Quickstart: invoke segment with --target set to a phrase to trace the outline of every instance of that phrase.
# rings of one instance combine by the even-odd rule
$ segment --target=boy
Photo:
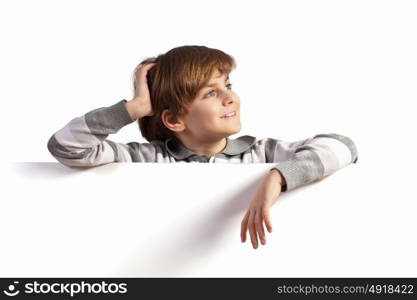
[[[266,242],[264,225],[270,233],[273,229],[268,211],[282,191],[288,191],[307,183],[318,180],[333,173],[351,163],[356,163],[358,156],[356,146],[350,138],[336,134],[320,134],[296,142],[284,142],[278,139],[268,138],[259,140],[252,136],[247,135],[234,139],[227,138],[240,131],[240,99],[232,89],[228,74],[236,65],[233,57],[219,50],[200,46],[181,46],[173,49],[155,58],[149,58],[141,62],[135,70],[134,89],[134,97],[128,101],[124,99],[111,106],[99,108],[71,120],[68,124],[51,136],[48,142],[48,150],[58,161],[68,166],[95,166],[115,162],[165,162],[169,163],[184,162],[229,163],[268,163],[279,162],[266,176],[257,191],[241,223],[241,241],[245,242],[248,229],[254,250],[258,248],[258,238],[264,246]],[[125,144],[112,141],[106,138],[137,119],[142,134],[149,143],[132,142]]]

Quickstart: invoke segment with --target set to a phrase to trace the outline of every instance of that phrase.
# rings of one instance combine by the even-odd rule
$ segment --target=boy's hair
[[[153,115],[138,119],[139,128],[143,137],[150,142],[154,140],[165,140],[171,137],[175,137],[175,133],[166,127],[162,122],[161,115],[164,109],[169,109],[173,116],[185,116],[188,112],[188,107],[196,97],[200,89],[207,84],[215,70],[218,70],[220,74],[227,75],[237,66],[234,58],[220,50],[201,46],[191,45],[174,48],[166,53],[144,59],[135,69],[133,76],[133,91],[135,91],[135,79],[137,71],[141,66],[149,62],[153,62],[157,63],[147,72],[147,79],[152,105]]]

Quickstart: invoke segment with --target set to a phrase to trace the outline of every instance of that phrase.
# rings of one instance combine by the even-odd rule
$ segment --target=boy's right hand
[[[126,103],[126,107],[132,119],[136,120],[145,116],[152,116],[154,113],[152,107],[150,94],[146,76],[149,69],[150,69],[157,63],[147,63],[139,68],[136,72],[135,83],[135,93],[134,98]]]

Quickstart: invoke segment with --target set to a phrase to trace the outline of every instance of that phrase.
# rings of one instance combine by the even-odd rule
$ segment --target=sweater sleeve
[[[297,187],[323,178],[352,163],[357,163],[358,158],[358,154],[356,146],[350,138],[339,134],[331,133],[333,134],[318,134],[313,137],[293,142],[284,142],[280,140],[272,139],[268,139],[266,146],[266,152],[267,162],[280,162],[270,170],[276,169],[280,172],[286,181],[286,185],[283,186],[283,191],[289,191]]]
[[[155,145],[148,143],[142,143],[132,142],[127,144],[114,142],[114,141],[107,139],[108,135],[116,133],[123,127],[133,122],[129,114],[125,105],[127,101],[123,99],[112,106],[97,108],[79,117],[74,118],[66,125],[51,136],[48,142],[47,147],[52,156],[61,163],[68,166],[85,167],[96,166],[114,162],[155,162],[156,158],[156,152]]]

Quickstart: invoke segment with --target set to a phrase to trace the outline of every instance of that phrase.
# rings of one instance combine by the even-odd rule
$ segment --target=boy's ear
[[[164,125],[169,129],[176,132],[180,132],[184,130],[185,129],[185,125],[182,119],[182,118],[173,115],[171,111],[168,109],[164,109],[162,113],[161,114],[161,119]]]

